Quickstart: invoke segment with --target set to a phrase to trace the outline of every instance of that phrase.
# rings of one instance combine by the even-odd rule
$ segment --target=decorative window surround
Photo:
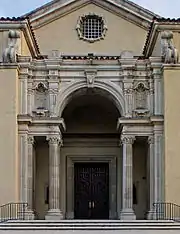
[[[106,34],[107,28],[104,18],[100,15],[98,15],[94,13],[88,13],[90,14],[80,16],[77,24],[76,28],[79,38],[85,41],[92,43],[99,40],[104,39]]]

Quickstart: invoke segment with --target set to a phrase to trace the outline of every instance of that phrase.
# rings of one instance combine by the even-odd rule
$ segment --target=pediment
[[[94,4],[122,17],[123,18],[145,29],[148,29],[152,21],[153,17],[159,17],[159,16],[130,1],[126,0],[54,0],[31,12],[24,16],[29,18],[34,29],[41,27],[69,13],[89,4]]]
[[[39,44],[41,53],[45,55],[50,55],[52,51],[59,51],[64,54],[86,54],[90,53],[114,55],[119,55],[123,50],[132,51],[135,56],[141,55],[149,27],[152,21],[154,14],[135,4],[127,0],[55,0],[33,11],[26,15],[29,19],[33,28]],[[96,16],[101,16],[104,21],[104,33],[102,39],[104,40],[97,40],[96,43],[90,43],[94,41],[81,40],[81,36],[77,29],[78,29],[79,19],[87,14],[96,14]]]

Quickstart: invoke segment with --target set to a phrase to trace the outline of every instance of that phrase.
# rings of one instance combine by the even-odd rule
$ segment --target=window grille
[[[80,17],[79,21],[76,28],[78,32],[79,38],[90,42],[98,41],[96,40],[104,39],[107,28],[105,24],[104,19],[100,16],[94,14],[91,14],[87,15]]]

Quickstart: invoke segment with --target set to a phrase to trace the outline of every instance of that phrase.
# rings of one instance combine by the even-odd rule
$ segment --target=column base
[[[147,216],[147,220],[156,220],[156,214],[154,210],[155,209],[152,209],[148,211]]]
[[[62,220],[63,219],[63,215],[61,210],[59,209],[52,209],[48,210],[48,211],[45,217],[46,220]]]
[[[33,211],[31,209],[27,209],[25,212],[25,216],[23,218],[26,220],[34,220],[35,219],[35,215]]]
[[[120,220],[136,220],[136,216],[133,210],[134,209],[123,209],[122,211],[121,209],[120,216]]]

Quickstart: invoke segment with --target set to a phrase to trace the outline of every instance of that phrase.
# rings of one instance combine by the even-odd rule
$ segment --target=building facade
[[[180,68],[178,54],[180,47],[180,20],[165,19],[127,0],[59,0],[55,0],[21,17],[15,18],[0,18],[0,100],[1,104],[0,139],[0,184],[1,188],[0,201],[2,205],[11,202],[28,202],[28,213],[36,219],[142,219],[153,218],[153,203],[166,202],[180,204],[180,183],[179,158],[180,146],[179,142],[180,130],[179,122],[180,112],[179,106]]]

